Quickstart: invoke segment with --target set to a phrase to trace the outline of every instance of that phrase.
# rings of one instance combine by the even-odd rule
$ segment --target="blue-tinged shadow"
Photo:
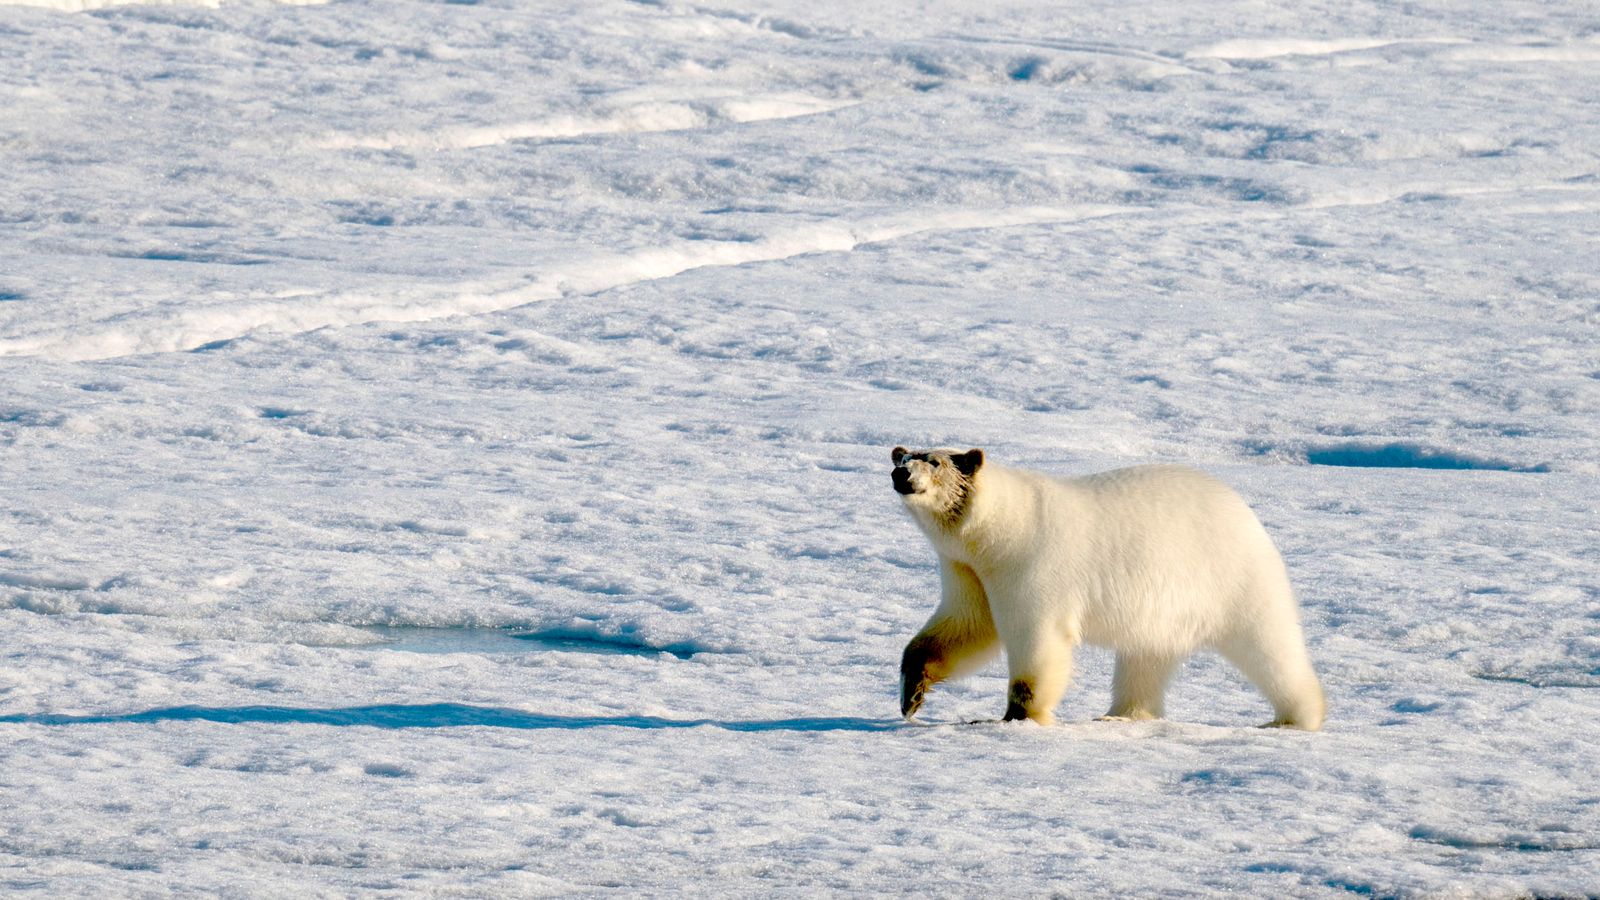
[[[653,657],[665,653],[681,659],[689,659],[707,650],[691,644],[681,643],[662,646],[651,645],[626,636],[603,636],[578,630],[552,629],[528,633],[499,628],[466,628],[399,626],[363,626],[362,630],[379,638],[381,642],[363,646],[367,649],[401,651],[419,653],[525,653],[537,651],[563,651]]]
[[[901,720],[851,717],[831,717],[752,720],[674,719],[650,716],[551,716],[513,709],[449,703],[409,705],[379,705],[324,709],[266,706],[218,707],[178,706],[121,714],[99,715],[25,714],[0,716],[0,724],[70,725],[199,721],[233,724],[310,724],[336,726],[359,726],[394,729],[411,728],[488,727],[519,729],[549,729],[576,730],[605,727],[644,729],[677,729],[709,727],[738,732],[762,732],[889,731],[907,727]]]
[[[1535,473],[1545,473],[1550,471],[1548,464],[1520,465],[1503,460],[1459,454],[1405,443],[1374,445],[1352,443],[1309,449],[1306,454],[1307,462],[1313,465],[1376,468],[1407,468],[1449,470],[1478,470]]]

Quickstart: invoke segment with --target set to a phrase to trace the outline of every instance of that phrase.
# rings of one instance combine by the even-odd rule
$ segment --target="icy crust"
[[[925,22],[741,13],[697,6],[629,4],[373,16],[359,3],[315,9],[126,7],[41,28],[16,11],[34,49],[12,60],[16,191],[0,199],[0,221],[27,252],[0,287],[0,297],[28,288],[26,307],[0,302],[0,353],[85,359],[192,348],[256,330],[297,332],[364,321],[406,321],[488,311],[721,260],[752,262],[870,242],[883,220],[1002,219],[1014,208],[1254,216],[1294,209],[1522,196],[1529,214],[1593,210],[1593,120],[1582,97],[1558,92],[1537,106],[1520,102],[1600,47],[1591,35],[1518,33],[1506,23],[1385,17],[1368,25],[1395,37],[1242,38],[1205,44],[1205,31],[1137,36],[1163,21],[1195,28],[1188,13],[1118,24],[1087,15],[1068,36],[1025,37],[1008,27],[936,28]],[[209,67],[249,68],[250,83],[192,91]],[[77,42],[89,40],[116,56],[116,69],[83,69]],[[1456,91],[1461,66],[1478,64],[1495,72],[1476,92]],[[175,28],[189,34],[195,61],[163,51]],[[1337,79],[1325,78],[1323,55],[1351,62]],[[125,103],[138,105],[138,129],[115,115]],[[962,121],[929,142],[926,122]],[[1293,31],[1295,20],[1257,25]],[[97,140],[116,133],[117,154]],[[1412,89],[1392,88],[1399,71]]]
[[[1590,896],[1597,893],[1600,623],[1596,263],[1588,235],[1600,233],[1592,11],[1582,4],[1473,9],[1313,5],[937,4],[927,9],[775,2],[756,12],[708,4],[127,5],[76,16],[0,6],[0,471],[0,891],[58,896],[244,892],[427,895],[713,894]],[[1203,655],[1180,672],[1163,723],[1104,724],[1112,659],[1087,648],[1055,729],[999,725],[1007,682],[998,666],[933,693],[917,726],[896,715],[896,662],[938,593],[932,555],[888,487],[889,446],[982,445],[996,460],[1068,474],[1160,459],[1199,465],[1239,488],[1285,553],[1331,710],[1318,736],[1256,730],[1269,711],[1229,667]]]
[[[338,329],[298,338],[253,338],[197,354],[47,366],[53,380],[31,379],[7,451],[33,469],[27,500],[11,534],[8,644],[28,665],[10,670],[2,726],[20,735],[8,760],[35,801],[14,814],[24,870],[58,857],[49,885],[216,886],[255,864],[276,884],[331,876],[337,885],[571,891],[619,884],[672,892],[695,886],[884,889],[936,875],[965,890],[1004,876],[1098,892],[1253,889],[1317,895],[1355,884],[1379,893],[1582,891],[1588,880],[1593,691],[1569,687],[1595,665],[1594,488],[1586,473],[1312,467],[1250,445],[1260,429],[1317,442],[1316,423],[1345,420],[1361,433],[1404,430],[1348,380],[1270,379],[1316,329],[1175,306],[1149,312],[1136,341],[1115,338],[1116,312],[1080,302],[1075,325],[1051,326],[1046,311],[979,307],[942,273],[956,252],[989,264],[979,277],[996,290],[1034,273],[1033,247],[1064,243],[1047,230],[1007,254],[983,237],[885,245],[872,254],[799,258],[780,268],[709,269],[584,303],[545,303],[474,322]],[[892,416],[917,440],[942,444],[1007,423],[991,451],[1020,463],[1078,471],[1185,451],[1250,496],[1290,561],[1334,711],[1324,744],[1252,730],[1267,712],[1229,669],[1203,658],[1181,673],[1168,724],[1124,727],[1086,723],[1105,709],[1110,659],[1087,651],[1057,731],[959,725],[997,716],[1005,679],[995,670],[935,695],[926,730],[895,722],[893,661],[937,591],[930,558],[881,479]],[[602,654],[571,646],[518,654],[376,650],[365,624],[555,630],[696,653]],[[1527,391],[1522,412],[1440,420],[1437,443],[1522,458],[1574,459],[1586,432]],[[1440,323],[1392,316],[1382,345],[1338,346],[1341,366],[1461,367],[1515,353],[1505,334],[1457,315],[1455,357],[1427,338]],[[166,816],[146,798],[157,784],[189,792],[185,830],[126,844],[121,827]],[[1232,370],[1256,375],[1222,390],[1196,329],[1226,327]],[[1404,415],[1473,408],[1454,392],[1411,392]],[[45,761],[99,747],[67,782]],[[70,821],[81,836],[68,845],[37,836]],[[1074,376],[1072,402],[1036,392]],[[1513,436],[1509,422],[1538,420],[1541,435]],[[110,812],[66,800],[90,788]],[[967,367],[938,366],[958,341]]]
[[[1157,723],[1114,728],[1075,723],[1055,729],[990,725],[881,731],[791,728],[740,734],[709,724],[691,728],[601,727],[406,729],[280,724],[165,724],[142,726],[94,725],[17,728],[10,749],[61,771],[24,804],[35,829],[8,839],[9,860],[48,859],[47,882],[61,891],[150,890],[176,882],[201,890],[300,883],[312,876],[322,890],[419,894],[451,890],[512,895],[630,890],[668,894],[731,887],[787,892],[881,890],[938,881],[938,890],[967,895],[998,885],[1071,886],[1091,894],[1160,893],[1176,884],[1194,893],[1272,892],[1295,896],[1463,894],[1580,893],[1593,850],[1573,799],[1550,785],[1574,774],[1570,765],[1450,774],[1396,737],[1378,777],[1350,759],[1351,739],[1333,732],[1321,739]],[[1541,742],[1512,738],[1506,754],[1553,760]],[[1510,857],[1539,875],[1498,875],[1496,857]],[[1534,826],[1508,825],[1531,807],[1558,819]],[[1400,816],[1373,815],[1371,796],[1379,791]],[[931,764],[933,755],[984,762],[966,767]],[[244,726],[257,737],[248,744],[229,739]],[[77,832],[67,854],[53,834]],[[1455,808],[1503,808],[1462,818]],[[104,805],[83,809],[84,795],[101,797]]]

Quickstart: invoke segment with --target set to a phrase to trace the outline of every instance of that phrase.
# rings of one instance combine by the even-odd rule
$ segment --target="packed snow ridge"
[[[602,114],[568,114],[535,121],[500,125],[445,128],[430,132],[392,133],[374,136],[332,135],[314,142],[317,147],[329,149],[470,149],[523,140],[570,138],[595,135],[630,134],[684,130],[707,127],[720,122],[736,124],[791,118],[822,113],[854,106],[858,100],[835,100],[797,95],[711,97],[638,103],[624,106]]]
[[[861,246],[927,233],[997,228],[1044,223],[1067,223],[1130,212],[1128,208],[1086,207],[1077,209],[1021,208],[998,210],[932,210],[921,213],[879,216],[855,222],[824,221],[741,241],[692,241],[671,247],[646,249],[630,254],[596,256],[551,272],[533,272],[511,283],[450,286],[410,297],[336,293],[250,301],[195,311],[181,309],[120,317],[115,328],[0,339],[0,355],[36,355],[62,360],[94,360],[141,354],[192,350],[258,332],[301,332],[360,324],[418,322],[453,316],[490,313],[565,296],[581,296],[673,276],[704,267],[733,266],[782,260],[813,253],[846,252]]]

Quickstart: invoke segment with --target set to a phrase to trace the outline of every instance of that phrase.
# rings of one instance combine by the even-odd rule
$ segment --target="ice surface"
[[[692,894],[1589,896],[1600,894],[1600,462],[1600,41],[1591,4],[1030,4],[654,3],[246,3],[0,5],[0,852],[0,891],[48,896],[195,894]],[[887,449],[896,444],[982,446],[997,460],[1069,474],[1160,459],[1205,467],[1246,495],[1285,553],[1331,705],[1326,732],[1258,731],[1267,706],[1215,657],[1187,664],[1160,723],[1104,723],[1111,659],[1088,648],[1055,728],[1004,724],[1001,668],[934,691],[918,725],[897,719],[897,658],[938,591],[932,556],[887,486]]]
[[[630,640],[626,636],[606,637],[577,630],[557,629],[533,632],[500,628],[440,628],[397,626],[369,626],[359,630],[375,639],[373,643],[360,645],[372,648],[402,652],[435,653],[523,653],[547,651],[565,651],[608,654],[631,654],[652,655],[664,653],[683,659],[691,658],[699,650],[690,643],[658,647]]]

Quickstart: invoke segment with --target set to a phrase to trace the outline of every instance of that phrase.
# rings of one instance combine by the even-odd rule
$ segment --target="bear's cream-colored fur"
[[[983,452],[894,448],[893,486],[938,553],[942,593],[937,610],[906,648],[902,662],[902,713],[914,716],[931,685],[973,670],[1004,647],[1011,681],[1005,717],[1049,723],[1069,681],[1073,651],[1082,642],[1116,651],[1110,719],[1148,719],[1162,716],[1165,687],[1176,668],[1197,649],[1214,649],[1239,668],[1276,710],[1272,725],[1318,730],[1324,719],[1324,697],[1306,651],[1296,603],[1280,556],[1256,517],[1236,492],[1205,474],[1179,466],[1140,466],[1073,479],[988,464]]]

